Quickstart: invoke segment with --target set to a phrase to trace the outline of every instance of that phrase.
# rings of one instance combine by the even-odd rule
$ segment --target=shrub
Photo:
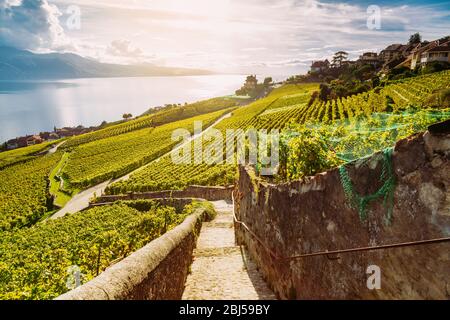
[[[306,176],[310,176],[327,170],[340,164],[340,161],[337,157],[334,151],[329,148],[327,136],[317,130],[307,128],[303,126],[296,130],[295,136],[289,136],[289,132],[281,140],[280,165],[280,174],[283,174],[287,180],[291,180],[300,179]]]
[[[422,74],[427,74],[437,72],[450,69],[450,64],[449,62],[441,61],[433,61],[435,62],[428,63],[421,71]]]
[[[450,88],[445,88],[447,89],[442,89],[437,91],[432,94],[426,102],[426,106],[433,107],[445,108],[449,108],[450,106]]]

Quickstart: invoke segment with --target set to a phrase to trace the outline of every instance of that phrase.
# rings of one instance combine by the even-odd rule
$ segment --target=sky
[[[406,43],[411,33],[420,32],[424,40],[433,40],[450,34],[450,1],[426,1],[420,0],[402,1],[368,0],[352,1],[296,0],[61,0],[0,0],[0,44],[40,52],[72,52],[104,62],[123,63],[152,63],[157,65],[191,67],[229,73],[249,73],[281,75],[305,73],[312,61],[331,57],[334,52],[341,50],[349,52],[351,58],[356,58],[364,51],[379,51],[391,43]]]

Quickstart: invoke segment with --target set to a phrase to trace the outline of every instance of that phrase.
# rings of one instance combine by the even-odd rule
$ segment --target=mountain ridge
[[[103,63],[71,53],[49,53],[37,54],[26,50],[22,50],[11,47],[0,46],[0,80],[63,79],[67,78],[120,77],[170,76],[205,75],[210,75],[215,73],[207,70],[183,68],[179,67],[168,67],[158,66],[151,64],[139,64],[131,65]]]

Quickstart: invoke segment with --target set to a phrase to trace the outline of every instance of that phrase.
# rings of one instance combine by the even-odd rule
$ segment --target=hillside
[[[348,163],[379,151],[387,157],[397,141],[423,131],[431,124],[450,118],[450,110],[431,99],[436,92],[450,88],[450,71],[446,71],[390,83],[384,87],[341,99],[326,102],[313,98],[320,84],[285,84],[274,89],[268,96],[243,106],[228,98],[220,98],[192,104],[147,115],[94,132],[68,139],[56,153],[37,156],[34,148],[26,147],[18,153],[5,152],[3,156],[7,165],[0,169],[1,182],[0,231],[3,235],[0,244],[0,271],[14,279],[6,282],[7,276],[0,278],[0,295],[7,297],[52,298],[68,290],[61,285],[63,271],[69,266],[81,264],[90,279],[97,274],[94,264],[101,246],[113,252],[102,260],[99,272],[103,271],[114,259],[123,258],[149,240],[148,232],[156,237],[162,234],[160,208],[141,203],[130,206],[119,203],[72,214],[44,223],[40,222],[58,209],[54,204],[55,193],[61,192],[70,197],[83,190],[103,182],[107,185],[105,193],[111,195],[132,195],[139,192],[170,190],[183,190],[190,185],[221,186],[236,183],[238,166],[223,159],[217,163],[174,163],[169,153],[177,143],[172,138],[173,130],[183,128],[192,135],[195,121],[202,121],[205,128],[215,123],[214,127],[224,136],[228,129],[278,129],[282,133],[279,172],[265,179],[273,183],[298,182],[307,177]],[[61,248],[54,272],[47,279],[43,274],[55,257],[43,249],[39,254],[30,253],[27,246],[37,246],[46,242],[46,248]],[[193,147],[200,146],[207,150],[224,148],[228,140],[217,142],[198,136],[187,144]],[[167,208],[161,211],[170,221],[174,209]],[[101,240],[85,230],[101,231]],[[256,175],[260,175],[261,162],[254,164]],[[28,257],[23,262],[14,258],[21,255]],[[193,149],[182,157],[191,158]],[[24,294],[19,289],[25,285],[27,289]],[[36,282],[26,280],[33,275]],[[232,140],[233,150],[239,148]],[[171,227],[181,221],[173,220]],[[92,191],[91,196],[101,196]],[[24,234],[31,234],[28,241]],[[77,251],[77,245],[84,249]]]
[[[317,140],[325,140],[334,134],[335,138],[347,136],[340,144],[327,145],[326,148],[333,147],[341,157],[334,164],[345,162],[350,156],[347,152],[355,152],[361,157],[390,146],[400,139],[425,129],[427,125],[449,117],[449,110],[440,110],[435,116],[417,112],[424,106],[434,89],[450,87],[450,72],[446,71],[412,80],[405,81],[385,87],[382,91],[364,93],[345,99],[328,102],[316,100],[309,105],[310,96],[319,85],[286,85],[273,91],[269,96],[234,111],[232,117],[226,119],[215,127],[222,131],[234,128],[246,129],[250,128],[263,129],[282,129],[292,124],[315,124],[313,131],[318,131]],[[127,180],[111,184],[105,191],[109,194],[118,194],[130,191],[147,191],[183,188],[190,184],[204,184],[209,185],[233,183],[234,175],[230,165],[224,163],[219,165],[208,165],[204,163],[197,165],[174,165],[168,155],[160,160],[164,163],[154,163],[134,174]],[[384,122],[370,122],[366,125],[374,130],[370,140],[364,140],[368,136],[361,136],[364,124],[359,120],[366,117],[371,118],[373,114],[386,112],[389,117],[389,110],[394,110],[394,117],[390,118],[391,126]],[[410,110],[411,106],[417,108],[412,114],[417,114],[415,119],[408,116],[401,116],[402,111]],[[360,147],[361,151],[351,149],[351,145]],[[354,126],[362,129],[348,132]],[[408,97],[400,97],[400,91]],[[329,166],[322,166],[323,170],[329,169]],[[388,103],[388,97],[392,97],[392,102]],[[349,121],[339,124],[339,120]],[[399,127],[403,130],[393,131]],[[293,130],[303,130],[297,127]],[[299,160],[295,157],[292,161]],[[357,155],[351,155],[352,159]]]

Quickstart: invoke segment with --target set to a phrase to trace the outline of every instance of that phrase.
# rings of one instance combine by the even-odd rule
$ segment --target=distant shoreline
[[[183,74],[179,75],[175,74],[167,75],[153,75],[131,76],[94,76],[76,77],[54,78],[40,78],[18,79],[0,79],[0,83],[2,82],[6,83],[11,82],[25,83],[30,82],[40,82],[59,81],[70,80],[93,79],[119,79],[142,78],[157,78],[162,77],[160,78],[173,77],[192,77],[215,76],[245,76],[244,74],[238,73],[212,73],[208,74]]]
[[[112,122],[120,120],[124,112],[139,115],[151,108],[168,104],[179,103],[183,104],[231,94],[243,84],[244,75],[224,74],[214,75],[131,77],[70,78],[66,79],[12,80],[8,81],[0,80],[0,127],[0,141],[4,142],[18,137],[52,130],[54,126],[59,127],[75,127],[82,124],[84,127],[97,126],[103,121]]]

